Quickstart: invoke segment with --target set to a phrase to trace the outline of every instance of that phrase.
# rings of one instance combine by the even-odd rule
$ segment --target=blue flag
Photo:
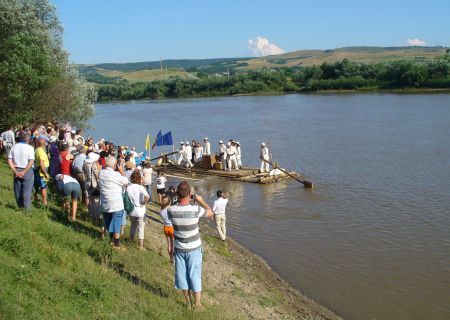
[[[171,132],[170,130],[168,133],[167,131],[167,133],[163,135],[162,139],[163,143],[163,145],[173,145],[172,137]]]
[[[162,146],[163,144],[163,137],[161,131],[162,130],[160,130],[156,138],[155,137],[154,145],[153,143],[152,149],[153,149],[157,146]]]

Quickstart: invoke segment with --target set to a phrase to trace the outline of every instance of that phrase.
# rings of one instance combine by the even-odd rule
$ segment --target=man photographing
[[[191,296],[191,290],[194,294],[195,302],[195,307],[201,307],[201,292],[202,288],[201,284],[202,254],[203,253],[198,225],[200,217],[208,218],[213,217],[213,212],[200,195],[193,195],[194,204],[191,203],[191,187],[185,180],[177,186],[178,203],[169,207],[167,211],[169,219],[174,227],[175,249],[175,288],[182,291],[186,301],[187,307],[190,308],[192,303]]]

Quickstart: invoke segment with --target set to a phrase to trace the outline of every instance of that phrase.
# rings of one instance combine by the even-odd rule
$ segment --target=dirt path
[[[205,304],[218,304],[227,305],[232,308],[245,319],[341,319],[331,311],[319,305],[301,293],[294,289],[269,267],[265,261],[241,246],[229,238],[224,242],[219,239],[215,230],[205,222],[201,222],[200,226],[204,251],[203,274],[203,299]],[[166,242],[160,217],[156,214],[158,209],[153,203],[150,207],[151,213],[146,225],[146,242],[150,249],[168,258]]]

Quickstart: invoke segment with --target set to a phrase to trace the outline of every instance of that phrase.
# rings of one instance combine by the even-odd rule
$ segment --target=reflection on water
[[[450,319],[450,212],[450,94],[422,95],[366,94],[362,95],[294,95],[270,97],[245,97],[175,100],[160,102],[98,104],[93,133],[97,138],[106,137],[118,143],[136,146],[142,150],[146,134],[171,130],[175,141],[209,138],[214,152],[219,140],[237,139],[242,143],[243,159],[245,166],[258,166],[260,141],[271,141],[274,159],[287,169],[303,172],[316,185],[313,190],[304,189],[297,181],[286,181],[271,185],[259,185],[209,178],[191,183],[195,191],[204,195],[211,204],[218,189],[224,190],[230,197],[227,224],[230,235],[267,260],[269,264],[292,284],[349,319]],[[168,185],[174,184],[179,180],[170,177]]]

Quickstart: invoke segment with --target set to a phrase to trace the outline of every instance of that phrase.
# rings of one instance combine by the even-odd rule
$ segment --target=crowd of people
[[[137,238],[140,249],[145,250],[144,243],[147,204],[152,201],[152,165],[148,158],[144,158],[133,149],[126,146],[116,146],[112,143],[101,139],[95,143],[92,137],[84,138],[83,129],[73,130],[70,125],[58,126],[53,123],[46,126],[17,129],[11,127],[0,135],[0,147],[7,156],[9,166],[14,175],[13,181],[15,198],[18,207],[30,210],[33,197],[35,205],[48,206],[48,193],[49,185],[53,184],[62,198],[62,212],[66,213],[70,222],[76,221],[79,200],[86,207],[94,222],[102,226],[102,236],[109,235],[111,247],[117,250],[125,250],[120,241],[129,217],[130,223],[130,238],[133,242]],[[159,214],[162,219],[164,234],[167,240],[167,249],[170,261],[175,264],[175,287],[183,292],[187,305],[201,306],[201,282],[202,250],[200,235],[198,227],[199,218],[214,218],[220,239],[226,241],[225,213],[228,200],[222,191],[217,191],[217,198],[212,210],[200,195],[193,194],[189,184],[183,180],[177,187],[170,186],[166,192],[167,179],[162,171],[157,169],[156,190],[161,208]],[[204,146],[193,141],[195,148],[191,150],[189,144],[180,155],[186,161],[199,161],[203,155],[211,153],[209,141],[206,137]],[[229,141],[226,153],[228,168],[239,169],[238,142]],[[193,153],[190,159],[186,155]]]

